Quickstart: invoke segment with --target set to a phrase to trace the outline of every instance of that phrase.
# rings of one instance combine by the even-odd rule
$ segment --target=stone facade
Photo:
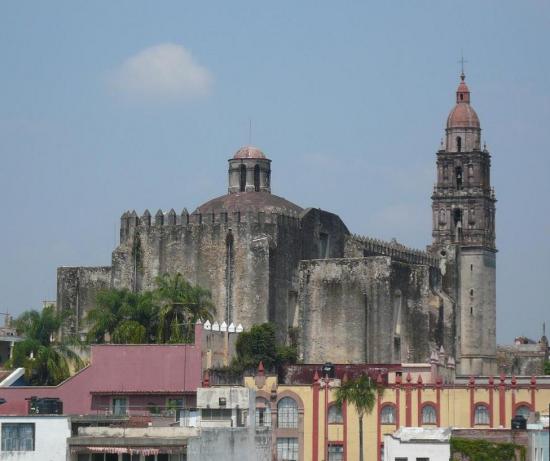
[[[450,356],[456,357],[458,370],[464,373],[490,371],[495,357],[495,322],[494,197],[489,185],[489,154],[479,147],[479,122],[469,104],[469,92],[462,81],[447,127],[447,146],[437,153],[438,183],[433,196],[434,218],[433,245],[426,251],[410,249],[394,241],[386,242],[352,234],[337,215],[319,209],[303,208],[271,193],[271,162],[258,148],[243,147],[229,161],[228,193],[205,203],[192,212],[158,211],[153,217],[147,209],[140,217],[135,211],[122,214],[119,246],[113,251],[111,267],[101,268],[58,268],[58,308],[76,311],[75,331],[85,329],[85,314],[93,305],[95,292],[106,287],[123,288],[138,291],[153,288],[156,277],[164,273],[182,273],[188,280],[211,290],[216,310],[214,318],[245,327],[268,321],[276,323],[280,341],[289,339],[290,331],[298,331],[301,359],[311,363],[330,361],[342,363],[424,361],[442,345]],[[476,310],[472,317],[466,315],[469,309]],[[467,95],[467,104],[459,100]]]

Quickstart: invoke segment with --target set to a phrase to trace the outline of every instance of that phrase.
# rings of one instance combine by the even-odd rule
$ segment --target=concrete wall
[[[62,461],[67,459],[67,447],[66,440],[70,435],[70,424],[67,417],[51,416],[17,417],[2,416],[0,419],[0,426],[7,423],[31,423],[35,425],[35,444],[34,451],[0,451],[0,460],[25,461]]]
[[[431,461],[446,461],[450,459],[450,443],[447,441],[443,442],[416,440],[409,442],[404,442],[387,434],[384,438],[384,460],[393,461],[398,457],[414,460],[418,458],[427,458]]]
[[[190,439],[187,450],[187,461],[215,461],[223,459],[225,461],[269,461],[272,459],[271,454],[271,435],[270,431],[264,431],[256,432],[253,427],[246,428],[201,428],[200,437]]]

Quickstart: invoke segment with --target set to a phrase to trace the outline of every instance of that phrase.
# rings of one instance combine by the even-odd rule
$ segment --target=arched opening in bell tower
[[[463,181],[463,175],[462,168],[461,166],[457,166],[455,169],[456,185],[456,186],[458,190],[462,189]]]
[[[240,188],[239,186],[240,192],[244,192],[246,187],[246,169],[245,165],[241,164],[240,167]]]
[[[254,187],[256,192],[259,192],[260,190],[260,169],[258,165],[255,165],[254,170]]]

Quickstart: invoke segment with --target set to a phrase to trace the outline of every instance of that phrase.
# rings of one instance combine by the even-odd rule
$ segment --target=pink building
[[[0,408],[0,415],[28,415],[29,401],[31,397],[61,399],[63,406],[63,413],[69,415],[112,414],[119,415],[141,413],[147,407],[152,413],[168,407],[195,406],[196,389],[201,386],[202,371],[201,362],[201,345],[203,329],[201,325],[197,325],[195,331],[196,344],[182,345],[96,345],[91,347],[91,360],[88,366],[57,386],[29,386],[0,388],[0,397],[6,401]]]

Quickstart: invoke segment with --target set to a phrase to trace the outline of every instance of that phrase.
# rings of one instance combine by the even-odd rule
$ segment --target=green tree
[[[247,332],[240,333],[236,343],[236,349],[237,355],[232,364],[233,368],[244,370],[250,368],[256,368],[261,361],[266,369],[270,369],[279,368],[283,365],[290,363],[296,363],[297,359],[297,350],[294,346],[278,345],[276,337],[276,328],[274,324],[270,323],[263,323],[265,324],[255,325]]]
[[[381,391],[371,379],[368,375],[363,375],[343,383],[336,391],[336,401],[339,406],[346,402],[354,406],[358,415],[359,423],[360,461],[363,461],[364,444],[363,433],[363,418],[365,414],[370,414],[374,407],[376,400],[377,392]]]
[[[546,375],[550,375],[550,361],[545,361],[544,366],[544,374]]]
[[[193,339],[194,325],[198,319],[207,320],[212,320],[213,305],[211,299],[211,295],[209,291],[197,285],[193,285],[184,278],[179,272],[173,275],[167,274],[157,277],[156,282],[157,287],[153,293],[153,298],[158,308],[158,323],[157,342],[189,342]]]
[[[136,343],[152,342],[155,338],[156,328],[157,310],[153,302],[152,292],[134,293],[127,290],[110,289],[99,292],[96,297],[96,306],[87,312],[86,320],[89,326],[87,341],[94,343],[102,343],[108,340],[118,343],[125,343],[129,342]]]
[[[72,365],[79,370],[84,364],[74,349],[78,345],[75,339],[65,336],[60,340],[56,340],[55,336],[68,318],[68,314],[57,312],[54,305],[46,306],[41,312],[33,310],[26,311],[17,318],[14,323],[17,332],[24,337],[23,341],[15,343],[12,357],[8,363],[9,367],[24,367],[27,381],[34,385],[56,385],[70,376],[70,366]]]

